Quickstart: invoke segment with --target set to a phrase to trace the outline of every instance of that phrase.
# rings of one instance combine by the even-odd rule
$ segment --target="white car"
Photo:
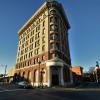
[[[22,82],[18,82],[18,87],[27,88],[32,88],[31,84],[29,84],[29,83],[25,81],[20,81]]]

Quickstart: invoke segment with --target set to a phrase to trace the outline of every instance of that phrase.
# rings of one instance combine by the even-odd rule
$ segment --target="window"
[[[34,31],[35,30],[31,31],[30,36],[33,36],[34,35]]]
[[[29,54],[29,59],[30,57],[30,52]]]
[[[28,65],[29,67],[30,63],[28,60]]]
[[[25,72],[23,72],[22,77],[25,78]]]
[[[40,36],[40,31],[38,34],[38,39]]]
[[[52,44],[54,43],[50,44],[50,49],[53,49],[54,48],[54,44]]]
[[[42,39],[42,43],[45,43],[45,37],[43,35]]]
[[[30,38],[30,42],[31,44],[34,40],[34,37]]]
[[[38,35],[36,33],[35,38],[36,40],[38,36]]]
[[[30,83],[31,79],[31,72],[29,70],[28,75],[28,77],[27,78]]]
[[[54,40],[53,37],[54,34],[51,34],[50,36],[50,40]]]
[[[21,39],[19,42],[20,46],[21,44]]]
[[[27,53],[26,55],[26,60],[27,58]]]
[[[27,46],[28,45],[28,41],[26,41],[25,46]]]
[[[45,50],[45,45],[43,45],[42,48],[42,52],[46,51]]]
[[[36,33],[38,29],[36,26]]]
[[[45,69],[42,69],[41,74],[42,78],[41,76],[41,81],[44,82],[46,81],[46,78]]]
[[[45,25],[45,21],[43,21],[43,28]]]
[[[54,20],[54,18],[52,17],[50,17],[50,22],[53,22]]]
[[[45,29],[44,27],[42,35],[43,34],[45,34]]]
[[[45,55],[42,56],[42,61],[43,61],[47,60],[45,59]]]
[[[25,65],[26,67],[27,63],[25,60]]]
[[[59,18],[55,17],[55,21],[57,24],[58,20],[58,19]]]
[[[40,44],[40,40],[37,41],[37,46],[41,45]]]
[[[43,19],[46,17],[45,12],[43,15]]]
[[[40,30],[40,25],[38,25],[37,30]]]
[[[37,42],[35,42],[35,48],[37,46]]]
[[[27,36],[29,39],[29,34]]]
[[[50,13],[51,14],[56,14],[56,11],[55,10],[51,10]]]
[[[38,56],[37,61],[38,63],[40,60]]]
[[[35,57],[34,59],[34,64],[38,63],[37,62],[37,59]]]
[[[34,73],[34,82],[38,82],[38,70],[35,70]]]
[[[26,48],[25,49],[25,53],[29,52],[28,51],[28,47]]]
[[[36,48],[34,51],[34,55],[36,55]]]
[[[36,54],[39,54],[39,48],[37,48],[37,50]]]

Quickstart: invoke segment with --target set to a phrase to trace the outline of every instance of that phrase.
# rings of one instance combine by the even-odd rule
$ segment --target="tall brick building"
[[[71,83],[72,81],[72,75],[70,69],[71,63],[69,46],[68,35],[68,30],[70,27],[68,20],[66,16],[62,5],[56,1],[52,1],[48,2],[45,2],[36,12],[23,26],[18,32],[19,39],[17,55],[16,60],[16,73],[24,78],[29,80],[30,83],[34,86],[39,86],[41,83],[42,81],[42,85],[52,86],[55,85],[59,85],[64,86]]]

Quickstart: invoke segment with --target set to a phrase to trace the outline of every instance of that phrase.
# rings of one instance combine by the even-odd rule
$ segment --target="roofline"
[[[32,18],[33,20],[34,18],[40,11],[41,10],[46,6],[46,2],[43,4],[42,5],[34,14],[33,16],[32,14],[32,16],[23,26],[19,29],[18,34],[27,26],[30,21],[31,23]]]

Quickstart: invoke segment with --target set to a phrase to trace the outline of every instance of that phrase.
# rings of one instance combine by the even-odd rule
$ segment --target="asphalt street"
[[[100,89],[98,88],[99,89],[91,88],[84,88],[86,89],[80,88],[54,88],[38,89],[26,89],[18,88],[15,86],[11,86],[7,85],[9,86],[0,86],[0,100],[56,100],[54,99],[59,100],[90,100],[88,99],[93,100],[100,100]]]

